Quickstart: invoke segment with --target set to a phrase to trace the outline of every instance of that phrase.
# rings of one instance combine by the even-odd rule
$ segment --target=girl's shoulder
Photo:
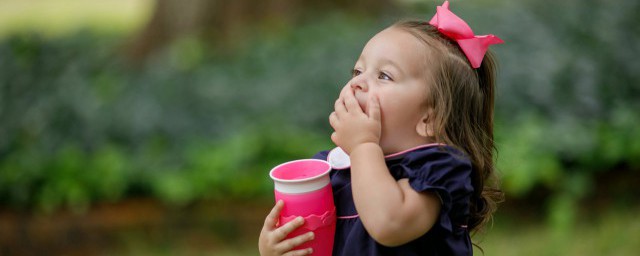
[[[386,155],[387,161],[395,161],[401,163],[399,164],[415,167],[419,167],[425,164],[430,163],[436,164],[438,166],[458,166],[471,168],[471,161],[468,156],[456,147],[444,144],[428,144],[387,156]]]
[[[419,192],[430,190],[435,191],[439,195],[446,210],[451,209],[455,203],[467,200],[473,191],[472,180],[473,171],[470,159],[461,151],[451,146],[442,144],[435,146],[423,147],[407,152],[390,164],[392,174],[397,178],[408,178],[410,186],[415,190]]]
[[[314,155],[313,155],[312,159],[325,160],[327,160],[328,155],[330,151],[331,150],[324,150],[319,152]]]

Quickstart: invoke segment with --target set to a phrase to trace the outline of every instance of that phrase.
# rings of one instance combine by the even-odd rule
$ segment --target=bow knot
[[[476,36],[467,23],[449,10],[449,2],[445,1],[442,5],[437,7],[436,13],[429,22],[429,24],[437,28],[440,33],[453,40],[456,41],[474,69],[480,67],[483,58],[490,45],[505,43],[500,38],[492,34],[486,35]]]

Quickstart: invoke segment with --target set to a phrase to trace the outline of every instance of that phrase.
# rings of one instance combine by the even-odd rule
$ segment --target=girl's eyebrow
[[[398,72],[403,73],[404,73],[402,68],[400,68],[400,65],[399,65],[395,62],[394,61],[389,59],[383,58],[380,62],[380,64],[381,66],[386,65],[388,65],[392,67],[398,71]]]
[[[402,68],[401,69],[399,64],[392,60],[387,58],[381,58],[379,62],[377,64],[380,66],[388,65],[395,69],[401,75],[405,73],[405,72]],[[366,63],[365,56],[361,54],[355,64],[357,65],[359,63]]]

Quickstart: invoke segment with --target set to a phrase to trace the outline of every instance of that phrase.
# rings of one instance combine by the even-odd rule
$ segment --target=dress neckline
[[[329,152],[327,156],[327,160],[330,164],[333,169],[337,170],[341,170],[350,168],[350,162],[349,155],[343,150],[339,147],[336,147]],[[405,150],[395,153],[384,156],[385,160],[391,160],[396,159],[403,156],[408,153],[421,149],[438,146],[446,146],[446,144],[440,143],[430,143],[421,145]]]

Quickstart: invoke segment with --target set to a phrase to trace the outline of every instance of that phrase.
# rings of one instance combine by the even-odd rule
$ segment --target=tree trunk
[[[134,63],[141,63],[147,56],[178,38],[189,35],[194,35],[215,45],[233,44],[235,40],[243,39],[249,28],[258,28],[264,24],[278,24],[291,25],[303,22],[310,16],[332,11],[339,10],[361,15],[376,15],[383,11],[387,11],[395,6],[393,0],[284,0],[156,0],[153,14],[145,27],[134,38],[133,42],[127,48],[127,54]]]

